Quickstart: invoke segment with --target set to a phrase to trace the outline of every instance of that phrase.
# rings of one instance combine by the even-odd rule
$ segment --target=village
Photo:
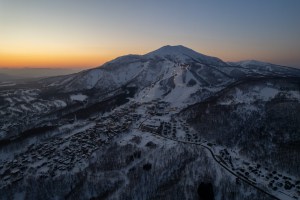
[[[133,122],[136,122],[141,116],[133,112],[136,106],[135,104],[117,110],[110,115],[95,119],[89,119],[95,121],[95,125],[81,132],[73,134],[67,134],[60,137],[55,137],[42,143],[36,144],[32,144],[25,150],[27,151],[14,155],[14,160],[7,160],[1,163],[0,168],[0,188],[4,187],[17,182],[30,175],[46,178],[54,177],[62,173],[66,173],[73,170],[80,170],[85,167],[91,154],[101,146],[110,142],[111,138],[118,134],[128,131]]]
[[[241,159],[237,153],[233,150],[222,147],[205,140],[182,119],[173,117],[177,113],[177,108],[173,108],[166,102],[156,100],[144,103],[132,102],[115,110],[109,115],[104,115],[100,117],[91,117],[89,120],[95,123],[92,127],[77,133],[65,134],[60,137],[55,137],[42,143],[30,145],[25,152],[15,155],[13,160],[3,162],[0,166],[0,186],[1,188],[22,180],[26,175],[39,176],[45,178],[51,178],[70,171],[76,172],[85,168],[92,153],[104,145],[110,142],[115,135],[128,132],[132,129],[136,129],[140,131],[152,133],[156,137],[161,137],[188,144],[194,144],[203,146],[211,151],[216,161],[222,166],[233,173],[236,177],[237,185],[242,180],[248,181],[252,185],[266,189],[272,192],[280,191],[280,192],[296,200],[300,193],[300,181],[292,178],[285,174],[280,173],[274,170],[266,168],[258,164]]]
[[[235,150],[228,149],[200,138],[198,133],[187,125],[187,123],[180,119],[176,119],[172,116],[165,110],[171,110],[166,103],[164,107],[157,104],[157,106],[147,110],[148,117],[141,125],[141,131],[146,131],[158,136],[189,144],[195,144],[200,145],[210,150],[218,163],[233,173],[236,177],[236,183],[240,185],[241,178],[252,185],[275,193],[279,191],[283,195],[293,199],[299,199],[300,193],[300,180],[293,179],[286,174],[277,172],[276,170],[267,168],[257,163],[251,163],[250,161],[244,160],[239,156]],[[168,118],[164,115],[169,114]]]

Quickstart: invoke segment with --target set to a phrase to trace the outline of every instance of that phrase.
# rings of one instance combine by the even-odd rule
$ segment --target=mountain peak
[[[223,61],[218,58],[205,55],[197,52],[193,50],[182,45],[177,45],[173,46],[169,45],[166,45],[156,50],[144,55],[144,56],[148,58],[163,57],[167,57],[171,56],[177,60],[184,62],[191,59],[196,60],[203,63],[217,65],[224,65]]]
[[[148,56],[159,56],[174,55],[178,56],[178,55],[195,56],[195,55],[199,56],[199,55],[203,56],[202,54],[198,53],[195,51],[191,49],[181,45],[171,46],[172,45],[167,45],[158,49],[147,54],[145,55]]]
[[[155,51],[172,51],[172,52],[176,51],[180,51],[193,50],[189,48],[182,45],[172,45],[174,46],[170,45],[165,45]]]

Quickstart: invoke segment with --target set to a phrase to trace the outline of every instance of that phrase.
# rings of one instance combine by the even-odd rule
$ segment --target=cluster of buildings
[[[132,123],[140,119],[141,116],[134,112],[135,106],[134,104],[129,107],[122,108],[117,110],[107,117],[102,117],[95,120],[96,125],[81,132],[65,134],[60,137],[55,137],[37,144],[31,144],[25,151],[14,156],[13,160],[6,160],[0,164],[0,188],[4,187],[22,180],[25,176],[37,176],[45,178],[55,177],[55,176],[72,170],[76,167],[81,171],[81,166],[84,167],[84,163],[87,163],[87,160],[93,152],[97,150],[103,144],[108,143],[110,138],[116,135],[127,131],[130,127]]]
[[[147,106],[147,113],[153,116],[155,115],[156,116],[162,116],[167,115],[171,112],[170,111],[174,110],[174,108],[170,108],[170,103],[162,101],[156,100],[152,100],[154,101],[149,102]]]

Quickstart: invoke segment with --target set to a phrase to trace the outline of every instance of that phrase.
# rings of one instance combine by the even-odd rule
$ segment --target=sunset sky
[[[255,59],[289,66],[300,67],[300,0],[253,0],[249,1],[233,0],[214,0],[210,1],[192,0],[45,0],[0,0],[0,67],[82,67],[89,68],[98,66],[116,57],[127,54],[143,54],[168,44],[173,45],[181,44],[204,54],[215,56],[227,61],[236,61],[248,59]]]

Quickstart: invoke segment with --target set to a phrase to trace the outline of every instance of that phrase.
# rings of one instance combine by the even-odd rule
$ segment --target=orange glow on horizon
[[[117,57],[126,55],[131,53],[123,53],[123,54],[119,52],[119,54],[112,54],[103,56],[96,54],[48,54],[44,53],[40,54],[27,54],[23,53],[15,54],[0,54],[0,67],[13,68],[22,68],[26,67],[35,68],[44,68],[42,67],[49,68],[89,68],[96,67],[100,66],[106,62],[110,61]],[[232,57],[221,52],[216,53],[220,56],[218,57],[226,61],[237,61],[244,59],[241,57]],[[217,55],[211,54],[206,55],[216,56]],[[148,53],[144,52],[140,54]]]
[[[123,56],[129,54],[142,54],[147,53],[147,50],[142,50],[142,52],[135,50],[134,51],[127,48],[114,48],[104,47],[96,49],[89,49],[77,47],[69,47],[61,46],[59,49],[58,47],[46,48],[49,46],[35,47],[34,45],[10,45],[12,44],[0,47],[0,68],[22,68],[26,67],[33,68],[91,68],[100,66],[106,62],[110,61],[120,56]],[[29,46],[32,48],[27,48]]]
[[[99,66],[108,61],[116,57],[112,55],[110,56],[102,56],[93,54],[89,55],[71,54],[66,55],[58,54],[60,55],[54,54],[0,54],[0,67],[15,68],[21,68],[25,67],[40,68],[44,67],[49,68],[88,68],[95,67]]]
[[[147,49],[139,48],[134,50],[127,47],[118,49],[110,48],[102,51],[106,53],[99,53],[99,49],[97,52],[78,52],[66,50],[63,52],[52,53],[56,51],[47,52],[45,51],[40,52],[34,51],[26,53],[24,51],[20,52],[15,52],[11,51],[5,52],[0,50],[0,68],[27,68],[25,67],[34,68],[92,68],[101,66],[101,65],[118,57],[130,54],[137,54],[142,55],[154,50],[155,47],[148,47]],[[279,59],[277,60],[273,58],[272,53],[276,55],[276,52],[262,52],[260,57],[256,56],[255,58],[253,51],[248,51],[248,52],[240,50],[239,53],[232,54],[232,52],[222,49],[204,48],[203,45],[200,50],[196,48],[191,48],[198,52],[210,56],[214,56],[219,58],[226,62],[229,61],[238,61],[251,59],[255,59],[276,64],[282,64]],[[293,61],[292,56],[291,55],[284,55],[287,57],[291,56],[292,57],[288,59]]]
[[[156,1],[135,2],[93,1],[94,2],[78,1],[74,2],[65,0],[59,1],[25,1],[0,0],[0,67],[17,68],[31,67],[40,68],[90,68],[97,67],[117,57],[132,54],[142,55],[166,45],[182,45],[203,54],[219,58],[225,61],[238,61],[252,59],[290,66],[300,67],[300,42],[299,37],[300,29],[298,25],[299,11],[299,3],[283,1],[272,4],[266,3],[259,4],[246,2],[242,3],[223,3],[211,1],[205,4],[194,1],[193,3],[160,1],[159,5]],[[252,10],[258,11],[254,15]],[[171,8],[166,10],[165,5]],[[215,10],[214,16],[210,13]],[[224,5],[226,12],[217,12],[224,11]]]

